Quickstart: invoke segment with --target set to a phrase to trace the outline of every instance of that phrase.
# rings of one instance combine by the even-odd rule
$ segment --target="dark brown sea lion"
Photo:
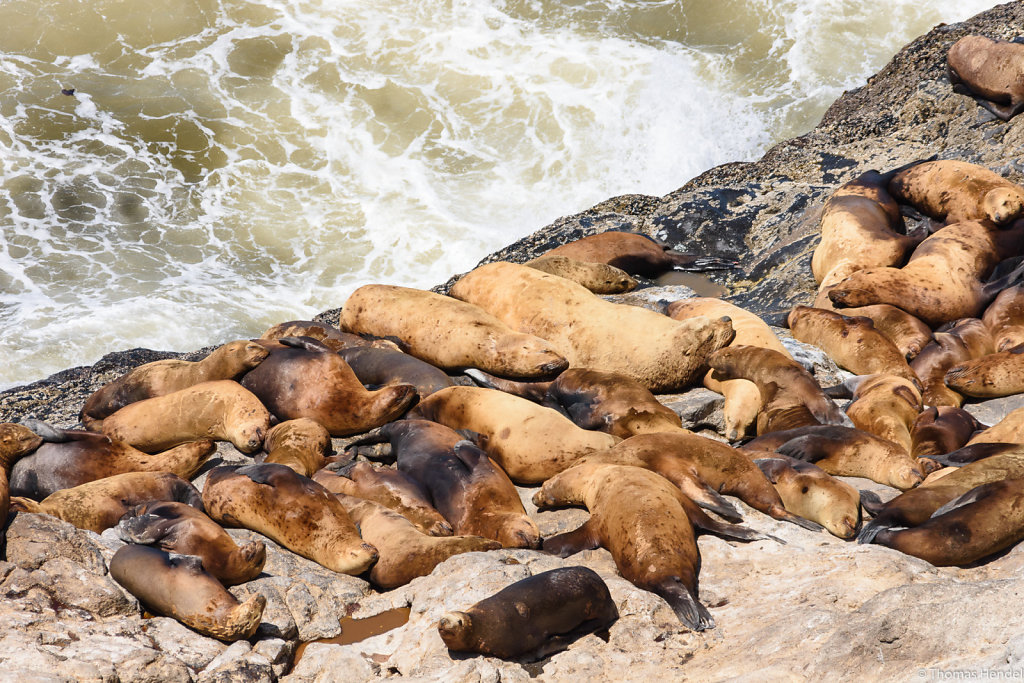
[[[604,263],[620,269],[630,274],[652,277],[669,270],[705,270],[733,267],[734,262],[721,259],[674,251],[670,246],[645,235],[618,231],[607,231],[570,242],[545,252],[544,256],[563,256],[582,261]]]
[[[237,379],[263,361],[268,353],[261,345],[245,340],[238,340],[221,346],[200,361],[193,362],[171,359],[152,362],[137,367],[93,393],[87,400],[80,414],[81,423],[88,429],[95,431],[101,430],[104,419],[129,404],[146,399],[165,395],[208,381]]]
[[[919,415],[912,428],[912,455],[919,458],[948,454],[966,445],[974,433],[986,429],[984,425],[968,412],[960,408],[949,406],[929,407]]]
[[[940,160],[920,164],[896,174],[889,185],[889,190],[899,202],[911,205],[925,215],[948,224],[971,221],[990,221],[997,225],[1006,225],[1024,215],[1024,189],[982,166],[955,160]]]
[[[310,477],[325,465],[325,460],[332,452],[331,436],[321,424],[309,418],[300,418],[279,423],[269,430],[264,442],[265,457],[257,458],[258,462],[274,463],[286,465],[303,476]]]
[[[438,632],[450,651],[469,652],[506,659],[512,659],[532,654],[536,657],[549,655],[581,635],[605,628],[618,618],[618,611],[605,583],[593,570],[580,566],[553,569],[514,583],[463,611],[449,612],[443,615],[438,625]]]
[[[409,476],[427,491],[435,508],[450,522],[455,534],[480,536],[498,541],[505,547],[536,548],[540,546],[541,537],[536,525],[527,515],[517,492],[509,477],[480,449],[448,427],[424,420],[408,419],[385,425],[380,433],[390,441],[399,471]]]
[[[985,310],[981,318],[991,334],[995,352],[1004,351],[1024,343],[1024,285],[1019,284],[1004,289],[999,294]]]
[[[816,465],[773,453],[773,457],[754,459],[755,463],[777,490],[787,510],[793,514],[820,524],[837,537],[847,539],[855,535],[860,522],[860,501],[858,491],[848,484],[828,474]]]
[[[253,595],[243,603],[238,602],[215,577],[205,571],[199,558],[188,555],[173,555],[150,546],[130,544],[118,549],[111,560],[109,570],[111,577],[137,598],[152,613],[173,618],[201,634],[229,642],[251,637],[259,626],[266,600],[261,594]]]
[[[404,343],[410,354],[442,369],[458,371],[468,367],[476,367],[503,377],[540,379],[554,376],[568,367],[568,362],[548,341],[516,331],[479,307],[454,298],[427,291],[387,285],[366,285],[356,290],[345,303],[341,316],[342,325],[349,331],[395,337]]]
[[[858,377],[853,394],[853,402],[847,406],[846,412],[856,428],[893,442],[910,454],[913,449],[912,430],[919,414],[923,410],[921,393],[915,382],[894,375],[878,374]]]
[[[266,547],[261,541],[251,541],[240,548],[223,528],[198,509],[184,503],[165,501],[146,503],[133,507],[121,518],[116,527],[118,534],[125,542],[156,546],[165,552],[199,557],[205,570],[227,586],[244,583],[253,579],[262,571],[266,558]]]
[[[368,388],[374,389],[386,386],[405,384],[414,386],[421,399],[441,389],[454,385],[451,379],[444,371],[411,355],[394,350],[365,347],[343,349],[338,352],[355,374],[361,383]]]
[[[623,270],[605,263],[582,261],[564,256],[546,254],[538,258],[525,262],[524,265],[554,275],[574,281],[596,294],[616,294],[633,290],[639,284]]]
[[[20,458],[33,451],[41,445],[44,439],[26,426],[12,423],[0,423],[0,514],[5,524],[10,506],[9,479],[12,468]]]
[[[263,464],[238,467],[224,466],[210,470],[203,492],[203,501],[211,518],[222,525],[247,528],[262,534],[294,552],[336,572],[355,575],[366,571],[378,558],[377,550],[361,539],[355,525],[337,498],[322,486],[283,465]]]
[[[593,294],[580,285],[518,264],[497,262],[478,267],[463,277],[451,289],[452,296],[480,306],[514,329],[546,339],[575,367],[618,373],[630,377],[655,393],[676,391],[694,384],[706,370],[705,361],[709,354],[731,341],[734,332],[728,318],[714,319],[699,317],[680,322],[641,307],[611,303]]]
[[[514,482],[525,484],[539,483],[568,467],[580,457],[590,452],[609,448],[620,440],[608,434],[581,429],[557,411],[537,405],[530,401],[492,389],[473,387],[454,386],[435,393],[416,406],[410,416],[434,421],[456,430],[472,430],[487,438],[485,450]]]
[[[293,347],[272,353],[262,364],[243,378],[242,385],[258,397],[276,418],[283,421],[304,418],[315,420],[333,436],[339,437],[365,432],[400,416],[416,401],[415,387],[406,384],[391,386],[372,392],[367,390],[340,356],[316,340],[286,337],[278,341]]]
[[[1017,41],[994,40],[980,35],[967,35],[957,41],[950,49],[947,55],[948,76],[955,92],[968,95],[1003,121],[1008,121],[1024,109],[1024,46]]]
[[[875,305],[842,309],[842,315],[853,317],[864,317],[872,320],[876,329],[896,346],[909,362],[932,340],[932,329],[917,318],[894,306],[887,304],[877,304]]]
[[[104,420],[103,432],[113,439],[126,442],[139,449],[148,452],[162,451],[183,443],[205,439],[229,441],[243,453],[251,453],[259,449],[269,428],[270,414],[256,396],[236,382],[228,380],[201,383],[166,395],[147,399],[130,404]]]
[[[372,584],[385,591],[404,585],[415,578],[430,574],[436,566],[450,557],[460,553],[493,550],[503,547],[498,541],[470,535],[450,536],[430,536],[422,533],[404,516],[372,501],[341,494],[337,496],[358,527],[363,538],[378,550],[379,558],[371,569],[369,577]]]
[[[946,386],[961,394],[976,398],[993,398],[1007,396],[1024,392],[1024,344],[1004,351],[990,354],[961,363],[950,368],[946,373],[944,379]]]
[[[17,511],[46,514],[59,518],[79,528],[101,533],[106,529],[115,526],[124,514],[137,505],[153,501],[172,501],[184,503],[200,510],[204,509],[200,494],[190,482],[174,474],[158,472],[130,472],[92,481],[75,487],[57,491],[39,502],[23,497],[11,498],[11,508]]]
[[[925,406],[946,406],[959,407],[963,401],[962,395],[945,385],[945,376],[947,371],[960,363],[989,354],[993,352],[992,338],[987,328],[981,320],[974,318],[966,318],[941,327],[934,333],[933,341],[926,345],[911,364],[922,385],[922,400]]]

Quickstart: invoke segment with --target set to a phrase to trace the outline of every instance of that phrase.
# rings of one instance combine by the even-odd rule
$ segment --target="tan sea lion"
[[[753,461],[765,475],[778,492],[787,510],[793,514],[820,524],[835,536],[845,539],[852,538],[856,533],[861,519],[859,492],[850,485],[828,474],[815,465],[779,454],[772,454],[772,457],[758,458]]]
[[[980,443],[1013,443],[1024,444],[1024,408],[1019,408],[1012,411],[996,424],[974,434],[967,443],[968,446]]]
[[[124,514],[134,506],[152,501],[177,501],[202,510],[202,502],[199,492],[186,480],[174,474],[159,472],[128,472],[93,481],[71,488],[59,490],[39,502],[24,497],[12,497],[11,508],[17,511],[46,514],[59,518],[79,528],[101,533],[106,529],[115,526]]]
[[[336,572],[355,575],[366,571],[378,559],[376,548],[361,539],[355,525],[337,498],[322,486],[282,464],[263,464],[243,466],[221,466],[210,471],[203,492],[203,501],[211,518],[222,525],[247,528],[262,534],[294,552]]]
[[[332,452],[331,436],[321,424],[309,418],[300,418],[279,423],[268,431],[264,443],[265,456],[258,462],[276,463],[288,466],[303,476],[310,477],[325,465],[325,460]]]
[[[618,618],[618,611],[605,583],[596,572],[586,567],[577,566],[553,569],[516,582],[465,610],[445,613],[438,622],[438,632],[450,651],[469,652],[507,659],[517,658],[532,653],[534,658],[550,655],[580,635],[606,628]]]
[[[917,418],[912,428],[912,455],[919,458],[936,456],[950,453],[966,445],[974,433],[987,428],[977,418],[961,408],[949,406],[937,406],[925,409]]]
[[[563,256],[582,261],[603,263],[619,268],[625,272],[650,278],[669,270],[704,270],[733,267],[734,262],[720,259],[675,251],[666,244],[655,240],[647,235],[617,231],[607,231],[578,239],[545,252],[542,256]]]
[[[257,397],[238,383],[230,380],[221,380],[212,382],[205,382],[165,395],[131,403],[104,420],[103,432],[113,439],[126,442],[143,451],[154,452],[168,449],[183,443],[204,439],[229,441],[242,453],[251,453],[259,449],[269,428],[270,414]]]
[[[893,375],[878,374],[858,377],[853,394],[853,401],[845,410],[856,428],[892,442],[910,454],[913,449],[912,430],[919,414],[923,411],[921,393],[915,382]]]
[[[479,267],[462,278],[451,289],[452,296],[480,306],[514,329],[547,339],[566,357],[572,366],[622,374],[633,379],[655,393],[676,391],[693,384],[706,369],[705,362],[708,355],[731,340],[734,332],[728,319],[696,318],[683,323],[640,307],[610,303],[572,282],[513,263],[497,262]]]
[[[967,35],[958,40],[947,53],[947,65],[949,78],[955,92],[968,95],[1003,121],[1008,121],[1024,109],[1024,46],[1018,41],[993,40],[987,37],[978,35]]]
[[[522,484],[540,483],[568,467],[580,457],[593,451],[609,448],[620,440],[608,434],[581,429],[554,410],[537,405],[528,400],[486,388],[455,386],[436,393],[420,403],[408,416],[432,420],[455,430],[471,430],[486,437],[485,451],[513,481]]]
[[[179,502],[162,501],[146,503],[134,506],[117,522],[117,533],[124,542],[156,546],[165,552],[199,557],[205,570],[227,586],[248,582],[260,574],[266,561],[266,545],[257,540],[239,547],[223,528],[195,507]]]
[[[6,523],[10,505],[9,480],[12,468],[20,458],[33,451],[43,443],[43,438],[26,426],[12,423],[0,423],[0,514],[4,523]]]
[[[944,376],[945,385],[958,393],[976,398],[993,398],[1007,396],[1024,392],[1024,344],[1004,351],[990,354],[961,363],[950,368]]]
[[[467,367],[476,367],[500,376],[516,378],[544,378],[556,375],[568,366],[566,359],[548,342],[532,335],[517,332],[481,308],[454,298],[421,290],[385,285],[366,285],[356,290],[345,303],[341,316],[342,325],[350,331],[397,337],[406,345],[410,354],[442,369],[460,371]]]
[[[594,294],[616,294],[634,290],[638,283],[624,271],[608,264],[596,262],[582,261],[564,256],[546,254],[522,264],[541,271],[571,280],[585,287]]]
[[[171,359],[152,362],[137,367],[93,393],[86,401],[80,415],[81,422],[89,430],[98,431],[102,430],[103,420],[127,405],[141,400],[169,394],[203,382],[237,379],[256,366],[266,358],[268,352],[260,345],[247,340],[239,340],[220,346],[203,359],[195,362]]]
[[[1004,351],[1024,343],[1024,285],[1017,284],[1007,288],[1000,292],[985,310],[981,318],[991,334],[995,352]]]
[[[951,367],[974,358],[979,358],[993,352],[992,339],[987,327],[981,320],[974,318],[965,318],[940,327],[933,335],[933,341],[926,345],[911,364],[923,387],[922,396],[923,403],[928,406],[946,406],[959,407],[963,401],[963,396],[945,384],[945,374]]]
[[[1024,189],[982,166],[955,160],[939,160],[920,164],[895,174],[889,185],[889,191],[900,203],[909,204],[927,216],[951,224],[962,222],[987,220],[997,225],[1006,225],[1024,215]],[[976,314],[966,314],[951,317],[963,317]]]
[[[216,578],[204,570],[199,558],[188,555],[172,555],[159,549],[144,545],[129,544],[117,550],[110,562],[109,571],[111,577],[137,598],[152,613],[173,618],[203,635],[230,642],[250,638],[259,626],[267,599],[261,595],[253,595],[243,603],[239,603]]]
[[[864,317],[873,321],[875,329],[891,341],[900,351],[909,362],[932,340],[932,329],[917,318],[894,306],[887,304],[877,304],[875,305],[843,309],[842,314],[849,317]]]

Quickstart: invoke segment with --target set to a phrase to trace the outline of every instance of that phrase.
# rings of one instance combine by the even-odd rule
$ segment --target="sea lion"
[[[963,401],[962,395],[948,387],[945,382],[945,376],[948,370],[960,363],[989,354],[993,352],[992,337],[983,322],[975,318],[966,318],[940,327],[933,335],[933,341],[928,343],[911,364],[922,385],[922,398],[924,405],[959,407]]]
[[[204,570],[199,558],[188,555],[173,555],[159,549],[144,545],[129,544],[118,549],[109,563],[110,576],[133,595],[152,613],[173,618],[201,634],[229,642],[250,638],[258,628],[267,599],[257,593],[241,604],[214,576]]]
[[[137,505],[153,501],[172,501],[184,503],[202,510],[202,502],[200,494],[190,482],[174,474],[159,472],[128,472],[85,483],[75,487],[57,491],[39,502],[24,497],[12,497],[11,508],[18,511],[46,514],[59,518],[79,528],[101,533],[106,529],[115,526],[124,514]]]
[[[335,351],[356,348],[378,348],[399,351],[399,346],[392,341],[376,338],[365,338],[359,335],[348,333],[326,323],[313,321],[288,321],[271,327],[261,335],[260,340],[275,341],[285,337],[297,337],[308,336],[321,342],[326,346]]]
[[[324,468],[313,475],[313,479],[333,493],[347,495],[373,501],[406,517],[419,531],[432,536],[449,536],[453,534],[452,526],[430,501],[429,494],[415,481],[399,470],[386,467],[377,468],[363,460],[333,471]]]
[[[469,552],[493,550],[503,547],[498,541],[470,535],[448,536],[430,536],[422,533],[405,517],[373,501],[341,494],[337,497],[358,527],[363,538],[378,550],[379,558],[370,570],[369,579],[374,585],[383,590],[389,590],[406,584],[415,578],[430,574],[437,565],[454,555]]]
[[[0,423],[0,513],[3,521],[0,525],[0,529],[6,522],[10,505],[9,480],[12,468],[20,458],[33,451],[43,443],[43,438],[26,426],[12,423]]]
[[[945,467],[932,474],[951,473],[952,468],[957,468],[996,455],[1019,451],[1021,445],[1017,443],[987,442],[980,442],[972,445],[962,447],[944,454],[935,455],[930,458]],[[933,478],[930,474],[926,482]]]
[[[1015,223],[1012,228],[1000,230],[989,220],[970,220],[949,225],[925,239],[915,250],[903,268],[871,268],[855,272],[828,292],[830,299],[840,308],[886,303],[899,307],[933,327],[956,319],[979,316],[989,302],[1004,288],[1018,279],[1021,273],[1019,269],[986,284],[982,281],[1001,260],[1020,253],[1021,232],[1024,222]]]
[[[151,453],[168,449],[183,443],[205,439],[229,441],[242,453],[251,453],[259,449],[269,428],[270,414],[257,397],[238,383],[229,379],[202,383],[166,395],[142,400],[129,404],[104,420],[103,432],[112,439],[126,442],[138,449]]]
[[[735,334],[729,346],[749,345],[772,349],[787,357],[791,357],[769,326],[757,316],[731,303],[718,299],[706,297],[697,297],[675,301],[669,304],[665,313],[671,318],[682,321],[702,315],[711,318],[726,316],[730,318]],[[704,374],[703,383],[705,387],[724,396],[723,414],[726,438],[733,441],[744,436],[755,422],[761,405],[761,396],[755,383],[741,378],[722,381],[715,379],[713,370],[709,370]]]
[[[411,355],[394,350],[365,347],[342,349],[338,353],[349,366],[363,385],[370,389],[403,384],[413,385],[421,399],[443,388],[454,385],[451,379],[444,371]]]
[[[1024,110],[1024,46],[1017,41],[993,40],[981,35],[968,35],[959,39],[947,52],[947,72],[954,91],[972,97],[983,107],[1005,122]]]
[[[761,435],[776,431],[813,424],[842,424],[846,419],[840,408],[826,396],[814,378],[807,370],[787,356],[772,349],[753,346],[740,345],[718,350],[709,357],[708,362],[718,380],[728,380],[740,378],[749,380],[757,386],[761,402],[756,422],[757,433]]]
[[[958,393],[976,398],[993,398],[1007,396],[1024,392],[1024,344],[1004,351],[990,354],[955,365],[946,372],[944,379],[945,385]]]
[[[819,523],[835,536],[845,539],[851,538],[856,534],[861,518],[859,492],[850,485],[828,474],[816,465],[779,454],[773,454],[773,457],[759,458],[753,461],[777,490],[787,510],[796,516]]]
[[[618,611],[605,583],[596,572],[586,567],[576,566],[553,569],[516,582],[465,610],[444,613],[438,624],[438,632],[450,651],[469,652],[511,660],[532,653],[535,657],[548,656],[581,635],[606,628],[618,618]]]
[[[799,341],[817,346],[822,349],[840,366],[857,375],[885,374],[898,376],[917,383],[918,379],[907,362],[905,356],[889,339],[876,330],[872,319],[859,317],[850,317],[831,311],[797,305],[788,314],[787,322],[793,336]]]
[[[660,403],[648,389],[639,383],[618,373],[572,368],[561,373],[555,380],[548,382],[518,382],[496,377],[475,369],[465,371],[479,385],[519,396],[559,411],[583,429],[598,430],[623,439],[638,434],[682,429],[681,419],[674,411]]]
[[[309,418],[319,423],[333,436],[339,437],[365,432],[400,416],[417,400],[415,387],[405,384],[391,386],[375,391],[368,391],[340,356],[321,343],[309,338],[284,337],[277,341],[293,348],[274,352],[259,366],[243,378],[242,386],[251,391],[279,421]]]
[[[984,425],[968,412],[960,408],[949,406],[934,406],[926,409],[920,413],[911,430],[912,446],[911,454],[915,457],[930,457],[950,453],[964,446],[975,432],[985,429]]]
[[[634,290],[638,283],[623,270],[605,263],[582,261],[564,256],[546,254],[522,264],[541,271],[571,280],[585,287],[595,294],[615,294]]]
[[[889,191],[900,203],[909,204],[922,213],[934,219],[951,224],[962,222],[989,221],[997,225],[1006,225],[1024,215],[1024,189],[982,166],[955,160],[939,160],[920,164],[896,174],[889,184]]]
[[[380,433],[390,441],[399,471],[409,476],[427,491],[435,508],[449,521],[455,534],[480,536],[498,541],[505,547],[536,548],[540,546],[541,537],[536,525],[527,515],[517,492],[509,478],[480,448],[465,440],[452,429],[426,420],[408,419],[385,425]]]
[[[849,317],[864,317],[873,321],[875,329],[892,342],[909,362],[932,340],[932,329],[915,317],[892,305],[886,304],[876,304],[874,305],[843,309],[842,314]],[[816,301],[815,306],[819,307]]]
[[[915,487],[923,481],[925,474],[921,463],[893,443],[858,429],[835,425],[819,425],[771,433],[757,438],[742,446],[743,450],[758,451],[774,451],[807,462],[812,462],[831,475],[862,477],[903,490]]]
[[[195,507],[179,502],[162,501],[139,504],[128,510],[115,527],[119,536],[125,542],[156,546],[165,552],[200,557],[204,570],[227,586],[248,582],[260,574],[266,561],[266,545],[258,540],[239,547],[223,528]]]
[[[303,476],[310,477],[325,465],[325,460],[332,452],[331,436],[321,424],[309,418],[300,418],[279,423],[268,431],[264,443],[265,456],[258,462],[284,464]]]
[[[1007,288],[1000,292],[985,310],[982,316],[982,320],[991,334],[995,352],[1004,351],[1024,343],[1024,285],[1017,284]]]
[[[362,541],[354,524],[337,498],[321,485],[283,465],[266,464],[216,467],[210,471],[203,492],[203,501],[211,518],[222,525],[247,528],[262,534],[294,552],[336,572],[355,575],[366,571],[377,559],[378,555],[373,546]]]
[[[220,346],[203,359],[195,362],[173,359],[157,361],[138,366],[124,375],[100,388],[87,399],[80,414],[81,423],[90,431],[101,431],[104,419],[129,404],[145,399],[166,395],[205,382],[220,380],[235,380],[262,362],[268,355],[267,350],[260,345],[247,340],[239,340]]]
[[[541,378],[552,377],[568,367],[568,362],[550,343],[535,336],[518,332],[479,307],[454,298],[427,291],[387,285],[365,285],[354,292],[345,303],[340,320],[347,330],[400,338],[410,354],[442,369],[456,372],[468,367],[476,367],[500,376],[516,378]]]
[[[1019,408],[1012,411],[996,424],[974,434],[965,445],[971,445],[979,443],[1015,443],[1024,444],[1024,408]]]
[[[568,467],[581,456],[593,451],[609,448],[620,440],[612,435],[582,429],[554,410],[537,405],[527,400],[488,388],[454,386],[435,393],[420,403],[408,416],[434,421],[455,430],[469,429],[486,437],[484,449],[513,481],[522,484],[538,484]]]
[[[170,472],[188,480],[195,475],[215,449],[214,441],[207,439],[186,443],[159,453],[149,454],[134,448],[129,444],[102,434],[79,430],[63,430],[43,424],[36,428],[46,432],[46,441],[30,455],[19,460],[10,471],[10,488],[12,495],[41,500],[61,489],[67,489],[92,481],[127,472],[147,471],[152,472]]]
[[[845,410],[856,428],[892,442],[910,454],[913,449],[912,430],[919,414],[923,410],[921,393],[915,382],[893,375],[878,374],[857,377],[852,402]]]
[[[651,278],[669,270],[703,270],[731,268],[736,262],[715,258],[674,251],[669,245],[642,234],[617,231],[606,231],[569,242],[544,253],[543,257],[562,256],[581,261],[604,263],[620,269],[630,274]]]
[[[685,322],[679,322],[644,308],[607,302],[575,283],[517,264],[498,262],[479,267],[463,277],[451,289],[452,296],[480,306],[514,329],[547,339],[567,358],[571,366],[624,374],[656,393],[676,391],[693,384],[706,369],[705,362],[708,355],[731,340],[734,332],[728,319],[695,318]]]

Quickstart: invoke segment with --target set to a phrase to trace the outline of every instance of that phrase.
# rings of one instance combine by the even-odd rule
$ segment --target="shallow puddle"
[[[718,298],[728,293],[727,287],[714,282],[700,273],[679,271],[669,271],[657,277],[654,281],[657,285],[665,286],[674,285],[682,285],[693,289],[698,296]]]
[[[318,639],[302,643],[297,647],[292,666],[294,668],[301,659],[307,646],[312,643],[323,643],[345,645],[355,643],[400,627],[408,622],[410,615],[410,607],[402,607],[383,612],[373,616],[361,619],[349,617],[340,619],[341,633],[333,638]]]

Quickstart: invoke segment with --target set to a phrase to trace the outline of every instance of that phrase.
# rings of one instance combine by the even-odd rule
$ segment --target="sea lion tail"
[[[682,583],[678,578],[672,577],[653,587],[653,592],[666,600],[682,623],[689,628],[695,631],[701,631],[716,627],[714,619],[706,607],[700,603]]]
[[[858,544],[869,544],[874,542],[877,535],[881,532],[894,529],[894,525],[889,521],[882,518],[876,518],[863,526],[857,537]]]
[[[873,516],[876,516],[884,509],[885,505],[878,495],[872,491],[860,490],[860,503],[863,509]]]
[[[28,498],[16,496],[10,498],[10,510],[16,512],[42,513],[40,503]]]
[[[247,639],[253,635],[259,626],[266,603],[266,599],[263,595],[254,594],[232,611],[224,624],[215,626],[210,629],[210,634],[221,640],[232,641]]]
[[[63,443],[71,440],[67,433],[67,431],[53,426],[43,421],[32,418],[22,419],[20,424],[27,428],[42,438],[45,442],[58,443]]]

